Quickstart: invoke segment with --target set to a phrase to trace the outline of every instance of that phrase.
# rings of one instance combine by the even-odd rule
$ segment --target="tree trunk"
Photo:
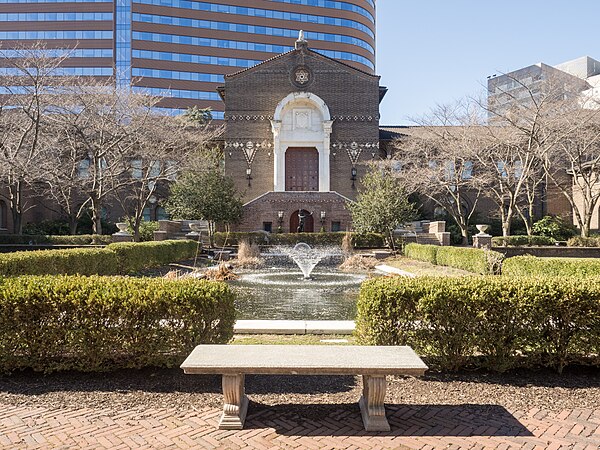
[[[9,187],[10,193],[10,204],[11,212],[13,223],[13,234],[22,234],[22,229],[23,225],[22,220],[22,182],[18,180],[15,184]]]
[[[75,235],[77,233],[77,229],[78,223],[77,217],[71,216],[69,218],[69,225],[70,233],[71,235]]]
[[[101,206],[99,200],[92,198],[91,202],[92,206],[92,218],[93,234],[102,235],[101,212]]]

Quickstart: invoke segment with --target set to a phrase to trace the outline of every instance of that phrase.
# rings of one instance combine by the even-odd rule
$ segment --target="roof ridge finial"
[[[300,30],[299,33],[298,39],[296,42],[295,48],[298,49],[302,48],[306,48],[308,47],[308,43],[306,39],[305,40],[305,35],[303,30]]]

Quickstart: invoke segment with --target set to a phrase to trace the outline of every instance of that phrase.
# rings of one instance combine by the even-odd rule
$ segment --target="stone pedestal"
[[[133,235],[127,231],[128,227],[128,223],[117,223],[116,226],[118,227],[119,231],[113,234],[112,237],[112,241],[115,242],[132,242],[133,240]]]
[[[363,375],[363,393],[359,401],[360,408],[364,426],[366,431],[390,431],[390,426],[386,418],[385,413],[384,401],[386,390],[386,376]]]
[[[243,429],[248,407],[248,399],[245,393],[245,389],[244,382],[246,377],[242,374],[234,375],[222,375],[222,385],[224,397],[224,402],[223,413],[219,422],[219,428],[225,430],[239,430]]]
[[[168,239],[168,235],[167,231],[154,231],[153,234],[154,237],[154,241],[163,241]]]
[[[492,244],[492,236],[488,234],[484,234],[480,233],[481,234],[474,235],[473,238],[473,247],[478,248],[491,248]]]

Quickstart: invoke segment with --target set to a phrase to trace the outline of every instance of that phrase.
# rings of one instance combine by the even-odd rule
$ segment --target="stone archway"
[[[330,192],[330,137],[333,125],[328,107],[323,100],[314,94],[306,92],[296,92],[289,95],[278,104],[271,122],[274,139],[274,191],[281,192],[286,191],[286,173],[285,156],[288,148],[316,148],[318,153],[318,192]]]

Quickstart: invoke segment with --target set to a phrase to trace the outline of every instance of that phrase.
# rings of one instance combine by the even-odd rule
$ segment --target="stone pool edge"
[[[347,321],[315,320],[237,320],[233,329],[235,334],[270,334],[293,335],[325,335],[329,334],[336,335],[350,335],[354,332],[355,326],[355,322],[351,320]]]

